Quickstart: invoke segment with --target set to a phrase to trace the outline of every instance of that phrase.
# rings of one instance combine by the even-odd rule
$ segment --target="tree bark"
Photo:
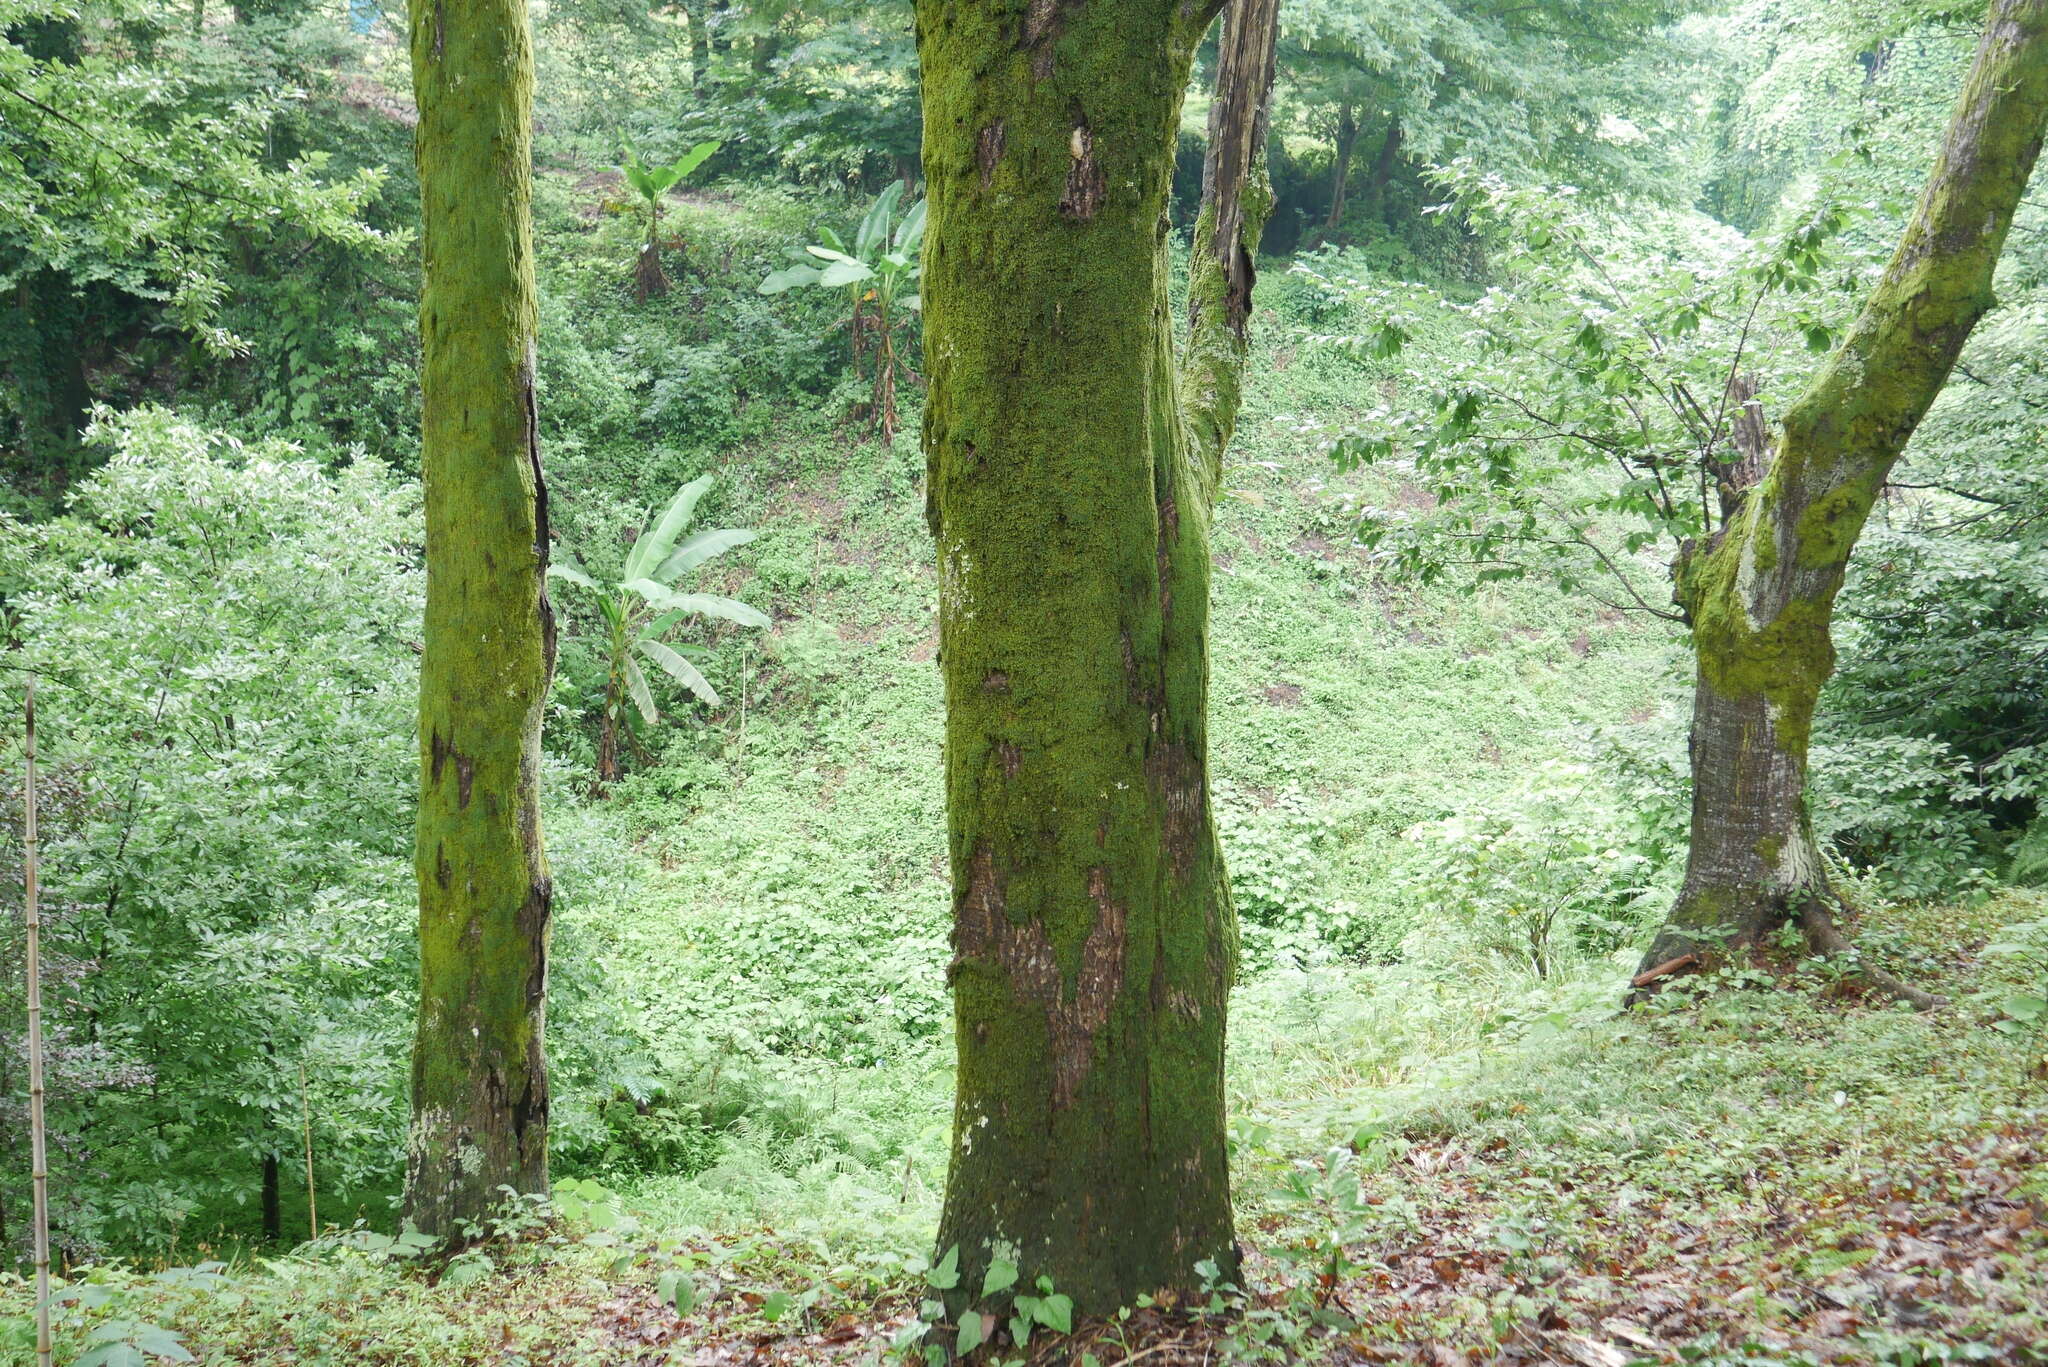
[[[282,1238],[280,1162],[276,1154],[265,1154],[262,1159],[260,1172],[261,1182],[260,1204],[262,1235],[267,1242],[274,1244]]]
[[[710,70],[709,0],[687,0],[687,12],[691,52],[691,83],[693,90],[702,91]]]
[[[1327,238],[1341,223],[1345,206],[1349,171],[1360,129],[1356,120],[1353,106],[1346,104],[1340,107],[1334,146],[1331,204],[1325,219],[1316,236],[1317,244]]]
[[[1221,3],[920,0],[917,16],[930,216],[923,286],[930,388],[924,428],[932,527],[939,553],[958,1069],[954,1142],[939,1244],[960,1249],[958,1307],[974,1297],[993,1255],[1016,1261],[1026,1289],[1045,1275],[1084,1312],[1104,1312],[1160,1287],[1194,1288],[1198,1261],[1236,1268],[1226,1157],[1222,1066],[1227,994],[1237,959],[1236,927],[1208,798],[1206,729],[1209,515],[1238,401],[1255,247],[1271,202],[1261,159],[1278,0],[1234,0],[1225,26],[1183,356],[1175,358],[1166,251],[1175,134],[1193,53]]]
[[[1704,965],[1728,949],[1755,945],[1788,923],[1823,954],[1846,948],[1830,916],[1836,902],[1816,844],[1806,802],[1808,740],[1820,689],[1833,669],[1830,614],[1855,542],[1907,441],[1945,382],[1973,326],[1993,302],[1992,280],[2009,226],[2040,150],[2048,111],[2048,0],[1993,0],[1983,37],[1926,188],[1888,269],[1846,337],[1784,419],[1767,473],[1709,543],[1680,557],[1676,596],[1692,624],[1698,676],[1691,748],[1693,791],[1691,838],[1685,881],[1669,920],[1643,960],[1644,970],[1693,952]],[[1880,974],[1868,974],[1878,987],[1924,1005],[1934,1000]]]
[[[1397,164],[1402,137],[1402,131],[1397,118],[1390,114],[1388,124],[1373,165],[1367,191],[1367,216],[1385,223],[1385,195]]]
[[[540,725],[554,657],[554,623],[544,581],[549,533],[534,400],[536,305],[530,226],[532,51],[525,0],[436,0],[413,6],[411,44],[419,117],[417,151],[423,215],[424,284],[421,307],[427,594],[419,724],[422,768],[416,856],[420,900],[421,1005],[414,1053],[406,1196],[407,1215],[427,1235],[461,1238],[502,1201],[501,1185],[522,1193],[546,1192],[549,1093],[543,1046],[551,889],[539,822]]]

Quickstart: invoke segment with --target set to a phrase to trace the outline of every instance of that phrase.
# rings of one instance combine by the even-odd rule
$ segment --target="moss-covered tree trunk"
[[[420,904],[421,1002],[414,1058],[406,1201],[409,1216],[426,1234],[456,1236],[502,1201],[501,1184],[523,1193],[546,1191],[548,1092],[543,1042],[550,893],[538,808],[539,729],[553,661],[554,626],[544,582],[548,532],[534,400],[536,304],[530,226],[532,54],[525,0],[416,0],[411,23],[423,220],[423,464],[426,500],[427,599],[419,722],[422,769],[416,852]]]
[[[1692,624],[1698,668],[1691,755],[1694,789],[1687,875],[1672,915],[1643,961],[1644,975],[1678,962],[1710,962],[1724,945],[1750,946],[1790,923],[1824,954],[1844,947],[1830,915],[1834,902],[1806,806],[1808,740],[1820,689],[1833,669],[1830,614],[1855,542],[1907,440],[1939,392],[1977,319],[1991,306],[1993,274],[2048,123],[2048,0],[1993,0],[1983,37],[1926,188],[1889,267],[1846,338],[1786,415],[1768,469],[1716,536],[1680,561],[1677,596]],[[1874,974],[1886,988],[1924,1003],[1925,995]]]
[[[1272,68],[1275,0],[1236,0],[1225,25],[1184,353],[1176,358],[1166,250],[1174,141],[1193,54],[1219,6],[1171,0],[919,0],[917,21],[930,204],[923,287],[930,397],[925,416],[931,523],[939,554],[958,1065],[955,1137],[939,1244],[960,1247],[961,1297],[974,1296],[992,1255],[1014,1259],[1030,1283],[1046,1275],[1085,1312],[1106,1310],[1161,1286],[1192,1286],[1198,1261],[1236,1266],[1226,1161],[1223,1084],[1224,1010],[1237,956],[1236,929],[1209,803],[1206,736],[1209,521],[1223,450],[1234,422],[1256,243],[1271,199],[1258,153]]]

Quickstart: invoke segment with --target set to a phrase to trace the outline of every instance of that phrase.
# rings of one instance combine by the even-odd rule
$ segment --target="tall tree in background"
[[[922,0],[917,17],[929,200],[923,293],[931,387],[924,437],[942,582],[941,617],[959,1065],[955,1133],[939,1246],[958,1247],[963,1289],[974,1290],[993,1257],[1013,1258],[1027,1279],[1047,1276],[1084,1311],[1105,1311],[1161,1286],[1191,1287],[1198,1261],[1236,1266],[1223,1123],[1224,1008],[1237,957],[1236,927],[1209,803],[1206,738],[1210,511],[1238,404],[1255,249],[1271,199],[1260,157],[1273,64],[1276,0],[1234,0],[1223,29],[1183,352],[1176,358],[1168,294],[1167,209],[1176,131],[1194,52],[1223,2]]]
[[[1792,922],[1819,953],[1846,948],[1830,914],[1835,903],[1806,805],[1808,734],[1820,691],[1833,668],[1831,612],[1856,540],[1906,443],[1946,381],[1973,326],[1993,302],[1992,281],[2008,230],[2038,155],[2048,120],[2048,0],[1993,0],[1978,50],[1927,185],[1892,261],[1848,334],[1784,418],[1768,466],[1723,529],[1680,559],[1677,597],[1693,629],[1698,673],[1692,733],[1692,823],[1686,877],[1670,919],[1643,960],[1645,976],[1668,964],[1712,957],[1723,942],[1750,945]],[[1924,1004],[1927,996],[1882,975],[1873,975],[1886,989]]]
[[[549,1095],[543,1046],[551,889],[539,822],[540,727],[554,656],[554,622],[545,589],[548,531],[534,398],[536,299],[530,220],[533,60],[525,0],[436,0],[412,7],[411,49],[419,119],[416,150],[423,211],[423,471],[426,495],[427,597],[419,725],[422,769],[416,855],[420,903],[421,1004],[414,1058],[406,1201],[409,1216],[425,1234],[457,1237],[501,1200],[500,1187],[546,1191]]]

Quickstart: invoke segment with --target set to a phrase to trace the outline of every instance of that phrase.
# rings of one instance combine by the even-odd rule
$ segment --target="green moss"
[[[966,1288],[999,1247],[1010,1247],[1027,1276],[1047,1275],[1084,1310],[1105,1311],[1161,1286],[1194,1287],[1198,1260],[1234,1261],[1221,1095],[1225,1003],[1236,960],[1236,930],[1207,794],[1209,524],[1220,451],[1237,409],[1242,339],[1197,337],[1187,373],[1201,398],[1189,413],[1174,345],[1163,229],[1180,105],[1200,25],[1171,0],[1119,6],[929,5],[919,12],[929,206],[923,293],[930,392],[923,430],[940,572],[949,842],[955,905],[954,995],[959,1061],[954,1144],[939,1246],[959,1245]]]
[[[538,815],[539,729],[552,666],[553,621],[544,588],[547,530],[534,412],[536,302],[530,229],[532,57],[524,0],[446,0],[413,9],[412,52],[421,117],[417,140],[425,265],[421,317],[427,585],[419,723],[422,776],[416,842],[420,911],[421,1006],[414,1060],[407,1186],[408,1215],[428,1234],[452,1234],[495,1208],[506,1184],[522,1192],[546,1191],[547,1083],[543,1042],[550,886]]]

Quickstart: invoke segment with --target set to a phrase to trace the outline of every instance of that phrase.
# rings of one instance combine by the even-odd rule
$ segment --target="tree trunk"
[[[1402,131],[1397,119],[1390,114],[1388,124],[1373,165],[1367,190],[1367,216],[1385,224],[1385,197],[1397,164],[1402,137]]]
[[[709,0],[688,0],[687,12],[691,52],[691,83],[693,90],[702,91],[710,68],[709,13]]]
[[[539,823],[540,727],[554,656],[554,624],[544,580],[548,549],[547,506],[538,448],[534,391],[536,306],[530,227],[532,53],[525,0],[436,0],[413,9],[411,43],[418,105],[417,155],[423,214],[424,286],[421,307],[427,596],[419,724],[422,770],[416,853],[421,912],[421,1006],[414,1052],[406,1198],[408,1217],[430,1236],[459,1237],[502,1201],[501,1185],[522,1193],[546,1192],[548,1089],[543,1045],[551,889]]]
[[[1330,209],[1316,237],[1318,243],[1334,232],[1342,220],[1346,199],[1349,169],[1360,130],[1355,117],[1353,106],[1346,104],[1340,107],[1335,140],[1331,202]]]
[[[261,1161],[261,1192],[260,1201],[262,1234],[267,1242],[274,1244],[282,1238],[280,1162],[277,1156],[273,1153],[264,1155]]]
[[[1677,597],[1692,624],[1698,674],[1692,739],[1693,807],[1687,875],[1671,917],[1644,959],[1644,973],[1688,956],[1709,964],[1726,948],[1752,946],[1789,923],[1823,954],[1844,948],[1830,914],[1835,901],[1814,840],[1805,797],[1809,732],[1821,688],[1833,669],[1830,612],[1860,530],[1910,436],[1942,387],[1975,322],[1991,306],[1993,277],[2007,231],[2041,146],[2048,109],[2048,0],[1994,0],[1978,51],[1928,184],[1889,267],[1846,338],[1785,417],[1767,474],[1739,502],[1725,529],[1679,561]],[[1932,998],[1873,973],[1876,986],[1924,1004]]]
[[[1234,0],[1226,23],[1182,364],[1174,356],[1165,243],[1175,132],[1192,56],[1218,7],[1171,0],[1044,4],[921,0],[918,16],[930,220],[923,287],[930,396],[925,415],[931,522],[939,553],[958,1067],[954,1147],[938,1243],[960,1249],[958,1308],[975,1296],[992,1255],[1015,1259],[1027,1288],[1045,1275],[1084,1312],[1104,1312],[1160,1287],[1194,1288],[1198,1261],[1237,1265],[1227,1181],[1222,1064],[1227,994],[1237,959],[1236,926],[1209,805],[1206,744],[1208,517],[1236,410],[1254,250],[1271,200],[1260,161],[1278,0]]]
[[[74,292],[69,278],[45,267],[23,277],[15,288],[17,327],[0,347],[0,358],[14,378],[28,466],[22,473],[21,485],[57,499],[86,463],[81,437],[89,421],[92,397],[86,366],[86,339],[93,332],[86,305]]]

